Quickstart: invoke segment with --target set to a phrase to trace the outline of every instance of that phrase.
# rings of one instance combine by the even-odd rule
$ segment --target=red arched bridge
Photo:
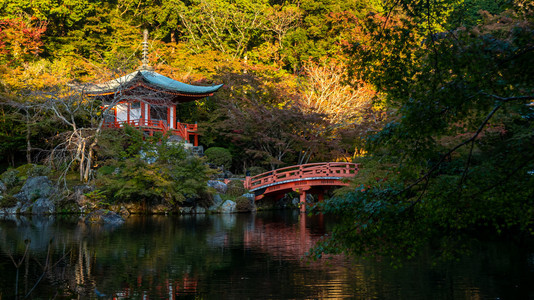
[[[306,193],[314,192],[318,194],[320,202],[322,200],[324,191],[332,187],[343,186],[348,186],[349,184],[345,179],[352,178],[358,173],[359,165],[353,163],[330,162],[326,163],[317,163],[298,165],[282,168],[250,177],[246,177],[244,184],[247,189],[255,194],[255,200],[261,199],[265,196],[273,196],[278,199],[292,190],[300,194],[300,206],[301,212],[305,212]]]

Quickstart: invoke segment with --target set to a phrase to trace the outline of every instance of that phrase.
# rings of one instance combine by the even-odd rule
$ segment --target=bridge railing
[[[244,184],[246,189],[253,189],[268,185],[291,180],[297,180],[309,178],[330,177],[336,177],[340,178],[347,177],[354,177],[358,170],[358,164],[353,163],[333,162],[326,163],[314,163],[301,165],[297,165],[278,169],[260,174],[252,177],[247,177]]]

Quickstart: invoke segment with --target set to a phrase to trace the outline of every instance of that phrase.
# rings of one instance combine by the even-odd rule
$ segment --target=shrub
[[[248,211],[252,211],[253,210],[253,206],[249,198],[248,198],[244,196],[239,196],[241,197],[236,198],[236,210],[242,212]]]
[[[105,176],[106,175],[110,175],[114,173],[116,169],[116,166],[110,165],[106,165],[101,167],[98,169],[98,174],[101,175]]]
[[[209,188],[199,193],[199,198],[197,202],[197,205],[204,208],[209,208],[212,204],[213,206],[213,196],[216,192],[213,188]]]
[[[212,147],[207,149],[204,153],[207,158],[208,162],[217,166],[224,166],[225,169],[229,169],[231,167],[232,157],[230,151],[224,148],[220,147]]]
[[[28,169],[27,173],[26,173],[28,177],[46,176],[50,175],[51,171],[51,168],[47,166],[39,165],[32,165],[32,167]]]
[[[238,180],[233,180],[229,182],[227,186],[228,188],[226,194],[233,197],[237,197],[243,195],[246,191],[246,189],[245,189],[242,181]]]
[[[6,171],[0,176],[0,177],[2,181],[5,185],[7,189],[10,189],[19,184],[21,180],[20,181],[19,174],[20,172],[16,169],[10,169]]]
[[[6,195],[6,196],[2,198],[0,195],[0,207],[2,208],[6,208],[15,206],[17,203],[18,199],[17,199],[11,195]]]

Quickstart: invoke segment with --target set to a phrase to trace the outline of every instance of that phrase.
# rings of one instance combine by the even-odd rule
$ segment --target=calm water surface
[[[124,225],[116,227],[88,226],[74,217],[66,218],[45,217],[0,219],[0,299],[15,299],[17,291],[20,299],[29,294],[30,299],[168,299],[182,298],[199,299],[534,299],[534,251],[528,247],[505,243],[488,243],[473,245],[472,254],[452,263],[433,263],[429,258],[421,257],[396,269],[386,261],[351,259],[340,256],[314,262],[303,258],[309,247],[330,229],[334,221],[321,216],[301,217],[296,211],[251,214],[195,216],[140,216],[130,217]]]

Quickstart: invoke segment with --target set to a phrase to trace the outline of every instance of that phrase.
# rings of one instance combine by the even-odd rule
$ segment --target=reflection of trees
[[[205,217],[193,217],[180,223],[179,227],[172,226],[171,219],[162,217],[138,218],[129,220],[129,225],[122,228],[108,228],[100,226],[88,226],[83,223],[73,226],[45,226],[38,228],[29,220],[24,218],[16,219],[17,224],[10,222],[2,224],[4,230],[0,230],[0,246],[3,252],[16,253],[13,258],[20,259],[24,252],[24,237],[35,240],[35,247],[30,247],[30,253],[40,258],[47,252],[38,246],[41,240],[52,239],[51,251],[51,260],[55,261],[59,258],[68,254],[63,261],[49,270],[43,283],[35,291],[44,295],[54,295],[47,287],[53,286],[67,294],[92,295],[98,292],[110,295],[115,292],[128,297],[142,290],[156,295],[165,294],[170,290],[179,293],[197,293],[196,286],[200,272],[209,271],[210,266],[217,267],[224,263],[221,255],[208,255],[210,251],[217,252],[204,237],[204,233],[196,232],[195,228],[201,228],[209,226],[211,222]],[[29,264],[30,272],[29,278],[36,277],[38,266],[37,259]],[[15,281],[0,285],[0,293],[12,290],[15,285]],[[9,270],[15,275],[15,268],[1,261],[2,270]]]
[[[422,257],[398,269],[391,268],[389,262],[359,261],[353,265],[339,256],[318,263],[300,259],[307,249],[323,233],[320,219],[279,214],[273,217],[248,215],[161,217],[133,217],[122,227],[87,226],[76,219],[54,222],[54,218],[21,218],[0,222],[0,294],[7,299],[14,297],[16,267],[5,253],[12,253],[14,261],[20,262],[19,295],[27,294],[43,273],[43,267],[46,263],[48,244],[51,240],[48,270],[32,296],[44,298],[74,296],[93,297],[97,294],[105,294],[111,297],[137,298],[145,294],[151,298],[187,295],[205,298],[344,298],[348,297],[420,299],[429,298],[486,298],[506,294],[511,298],[528,298],[525,293],[504,292],[494,286],[532,282],[534,274],[517,269],[521,263],[533,259],[530,253],[519,249],[488,247],[488,251],[467,258],[459,264],[430,266],[429,257]],[[495,274],[510,274],[510,279],[487,276],[491,272]],[[28,255],[24,256],[26,238],[31,239]]]

